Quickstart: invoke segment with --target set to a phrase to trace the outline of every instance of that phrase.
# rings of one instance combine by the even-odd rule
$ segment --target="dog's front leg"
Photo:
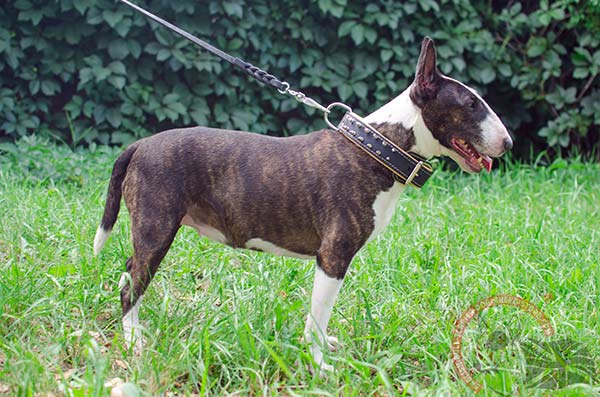
[[[312,294],[310,314],[308,316],[304,332],[304,338],[310,345],[310,352],[317,366],[326,371],[332,371],[333,367],[323,361],[323,347],[328,347],[328,338],[326,332],[332,309],[342,285],[343,280],[328,276],[323,270],[319,264],[316,265],[315,274]]]
[[[328,346],[327,327],[333,306],[342,286],[343,279],[328,276],[317,263],[315,270],[315,278],[310,306],[310,313],[306,321],[306,326],[304,329],[304,338],[310,345],[310,352],[317,365],[323,370],[332,371],[333,367],[323,361],[323,347]]]
[[[340,240],[336,240],[329,244],[324,244],[317,256],[317,265],[315,269],[315,275],[311,301],[311,309],[307,319],[304,335],[305,339],[310,345],[310,351],[316,364],[323,371],[333,371],[333,366],[325,363],[323,357],[323,348],[328,348],[332,343],[337,343],[336,338],[327,338],[327,328],[333,307],[343,282],[343,278],[354,255],[359,247],[348,250],[348,244],[341,248]]]

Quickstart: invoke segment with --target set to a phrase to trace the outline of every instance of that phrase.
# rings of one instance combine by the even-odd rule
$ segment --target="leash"
[[[347,105],[340,102],[334,102],[325,107],[312,98],[299,91],[291,90],[290,84],[247,62],[228,54],[182,29],[127,0],[119,0],[123,3],[171,30],[205,50],[241,69],[251,77],[277,90],[280,94],[293,96],[300,103],[324,112],[324,120],[330,128],[341,133],[344,137],[354,144],[394,174],[395,179],[406,185],[412,184],[417,187],[422,187],[432,174],[433,170],[428,162],[416,154],[405,151],[396,145],[370,125]],[[346,112],[340,124],[336,126],[329,120],[329,116],[334,108],[341,108]]]

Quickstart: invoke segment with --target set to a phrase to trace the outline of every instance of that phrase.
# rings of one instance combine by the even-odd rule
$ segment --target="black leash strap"
[[[280,91],[287,91],[289,84],[281,81],[274,76],[263,70],[249,63],[228,54],[167,21],[136,5],[127,0],[119,0],[139,12],[145,15],[190,41],[222,59],[238,67],[257,80],[270,86]]]
[[[356,114],[352,112],[351,108],[343,103],[335,102],[326,107],[301,92],[290,89],[289,83],[281,81],[267,72],[249,63],[228,54],[167,21],[134,4],[127,0],[119,0],[125,4],[150,18],[211,53],[241,69],[255,79],[276,89],[282,94],[288,94],[305,105],[321,110],[324,114],[325,120],[329,127],[341,134],[364,151],[392,173],[396,179],[407,185],[411,184],[417,187],[421,187],[431,175],[433,171],[428,163],[415,154],[407,152],[395,145]],[[342,108],[346,113],[339,125],[335,125],[328,119],[333,108]]]
[[[157,16],[137,5],[127,0],[119,0],[123,3],[173,31],[183,37],[191,41],[195,44],[211,53],[241,69],[249,75],[259,81],[277,89],[279,93],[292,95],[298,101],[306,105],[320,110],[326,114],[331,111],[314,100],[301,92],[290,89],[289,83],[281,81],[274,76],[263,70],[255,66],[236,57],[230,55],[169,22]]]

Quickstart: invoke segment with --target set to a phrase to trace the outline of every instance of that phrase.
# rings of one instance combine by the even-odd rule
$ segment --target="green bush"
[[[411,82],[422,36],[431,35],[437,42],[441,71],[478,88],[515,133],[520,148],[526,152],[531,141],[539,147],[572,148],[590,152],[600,133],[600,88],[597,76],[600,65],[600,0],[521,1],[504,8],[493,3],[461,0],[420,0],[369,2],[350,2],[346,0],[292,1],[203,1],[181,0],[174,2],[153,0],[140,4],[220,48],[265,69],[326,104],[340,99],[364,114],[383,104]],[[63,0],[49,1],[19,0],[4,5],[0,12],[0,139],[12,139],[35,132],[76,145],[94,142],[118,144],[174,126],[202,125],[249,130],[276,135],[296,134],[325,126],[320,115],[261,85],[115,0]]]

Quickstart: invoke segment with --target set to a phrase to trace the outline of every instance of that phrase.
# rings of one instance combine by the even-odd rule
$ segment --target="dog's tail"
[[[94,255],[98,255],[108,238],[117,219],[120,207],[120,203],[122,194],[122,183],[126,175],[128,166],[131,158],[137,149],[137,144],[134,143],[125,150],[118,158],[115,162],[109,184],[104,213],[100,224],[97,230],[94,241]]]

